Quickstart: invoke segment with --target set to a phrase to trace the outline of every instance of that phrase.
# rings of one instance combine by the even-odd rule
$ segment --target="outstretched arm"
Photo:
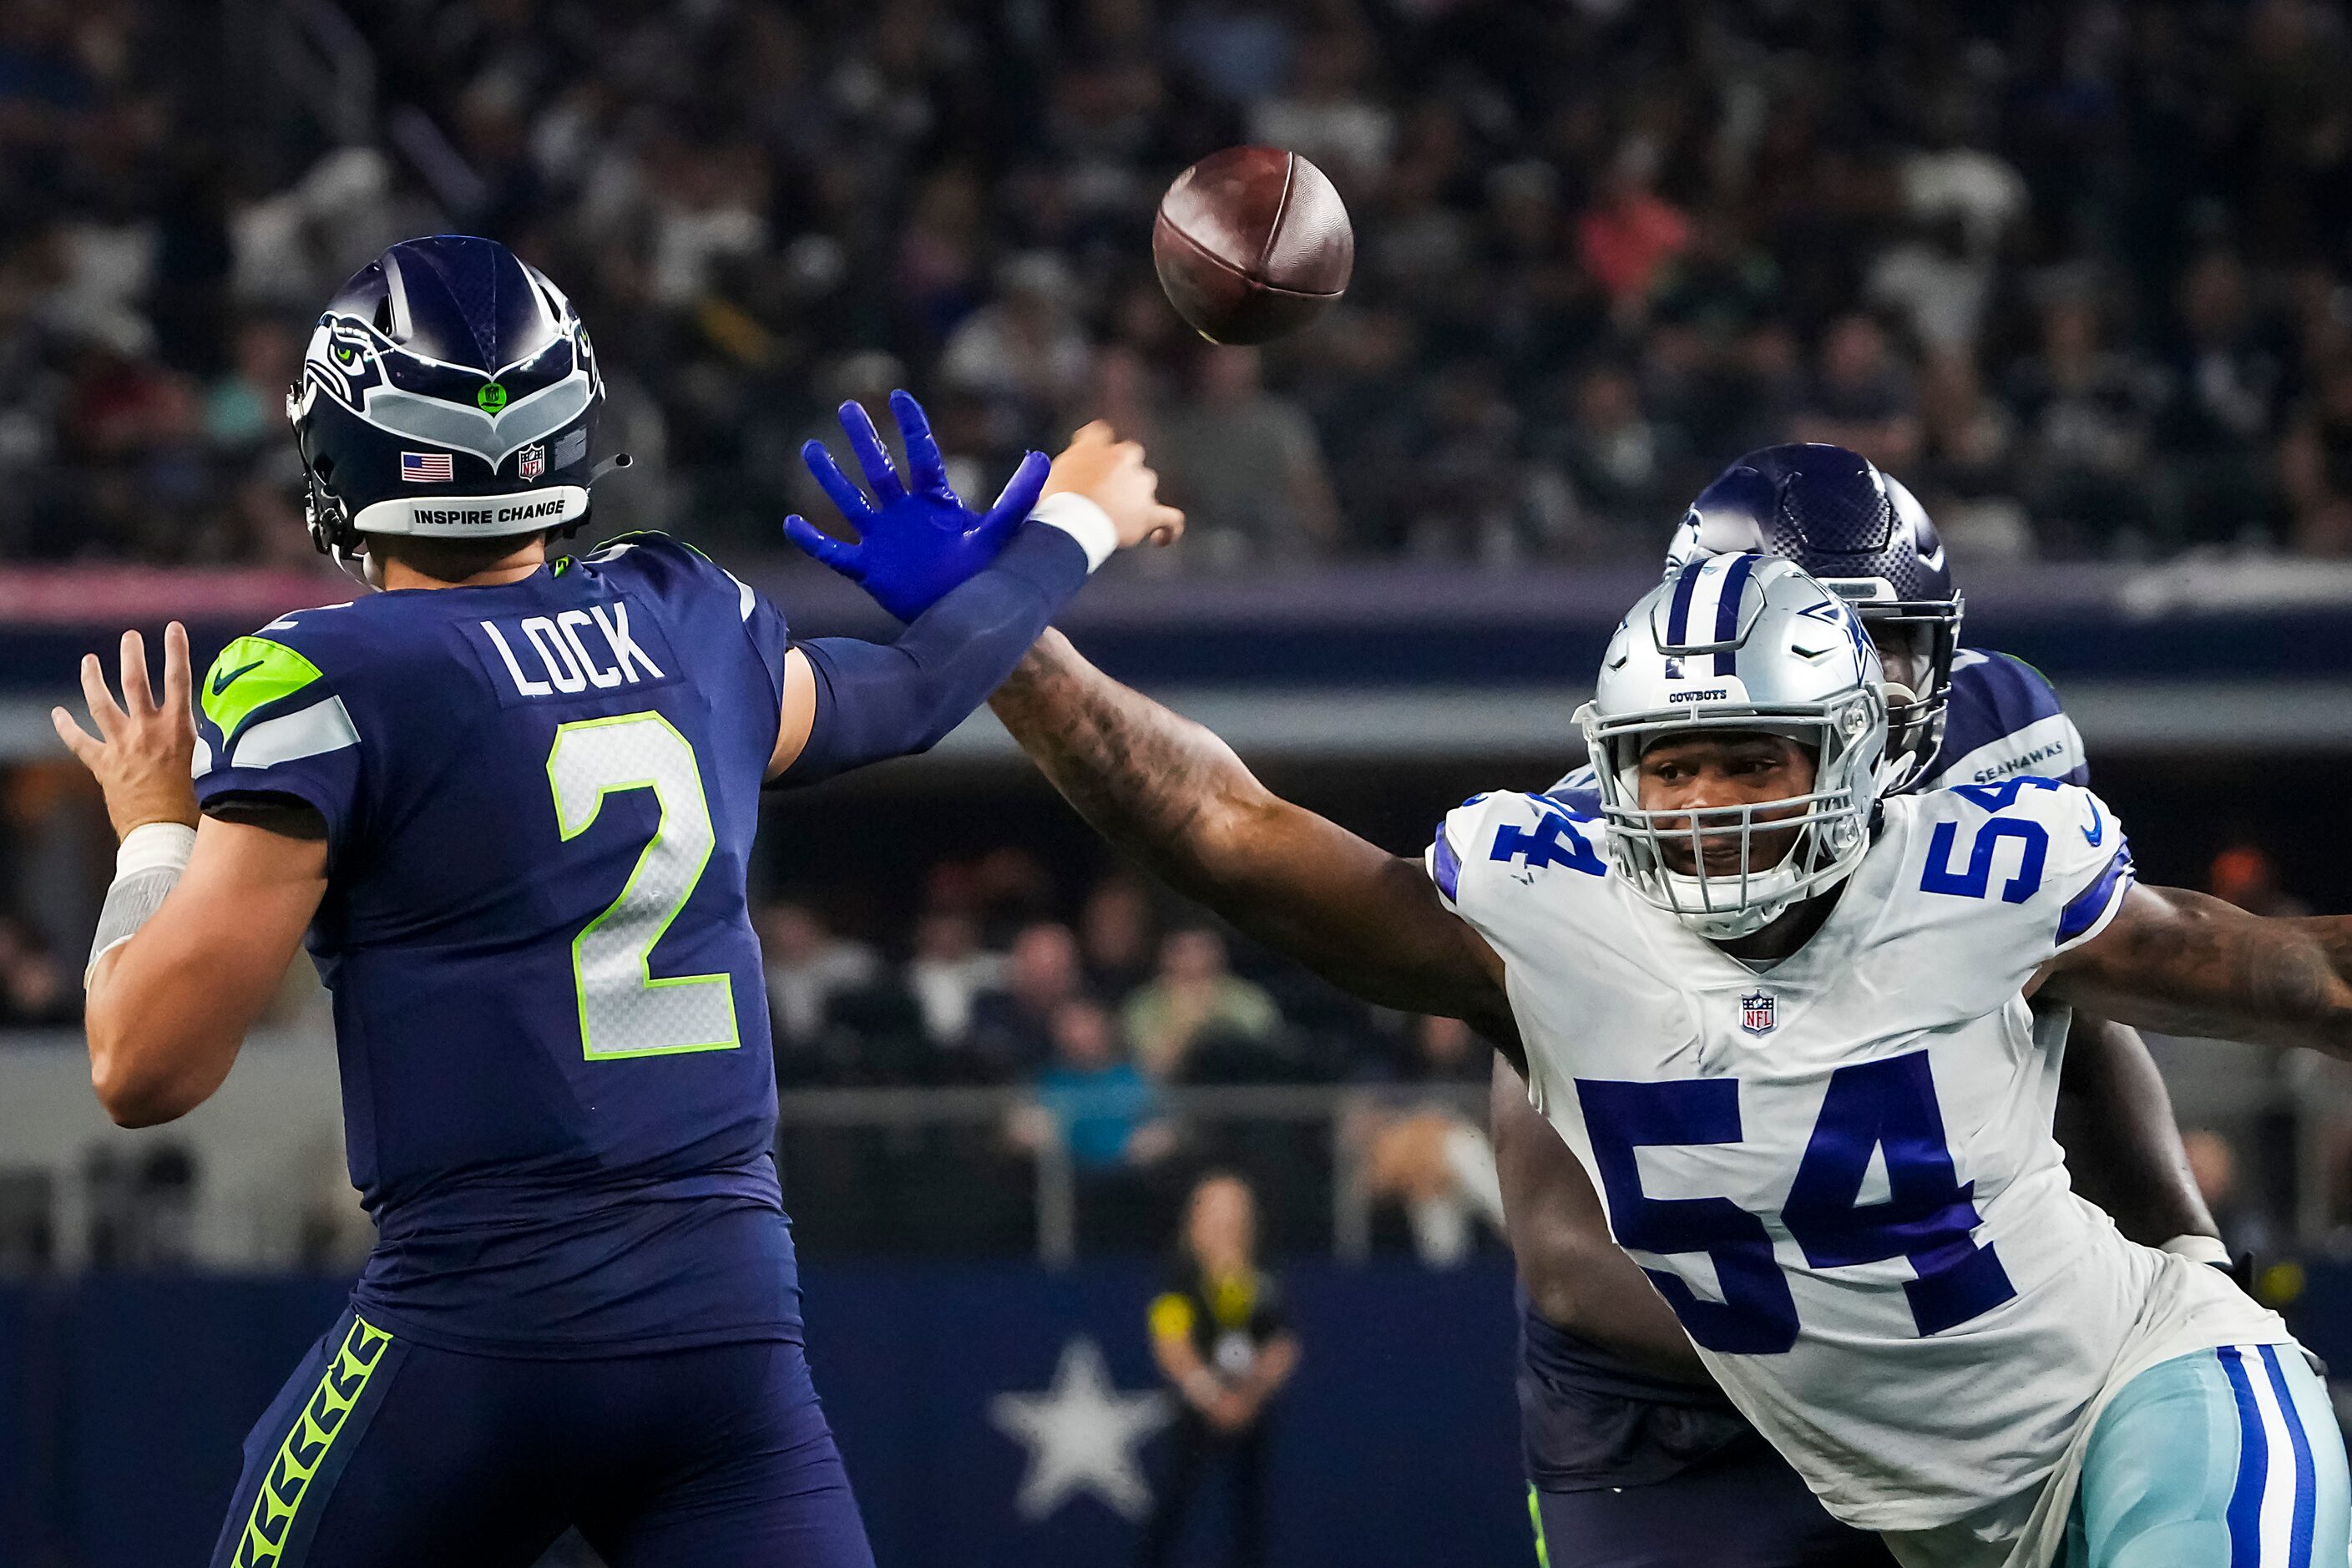
[[[811,468],[861,535],[854,545],[833,540],[797,517],[787,519],[787,534],[822,562],[859,584],[908,626],[889,644],[829,637],[795,644],[784,658],[779,731],[766,776],[796,784],[812,783],[875,761],[927,751],[979,706],[1060,608],[1111,552],[1151,539],[1166,543],[1181,531],[1181,514],[1160,504],[1141,448],[1098,422],[1082,428],[1051,466],[1033,453],[986,517],[972,515],[948,486],[941,457],[918,402],[901,391],[891,397],[913,469],[914,489],[902,485],[869,419],[855,402],[842,406],[842,421],[880,504],[870,504],[814,441],[804,451]]]
[[[1369,1001],[1396,1008],[1465,1018],[1517,1059],[1519,1046],[1502,985],[1502,962],[1469,925],[1446,909],[1420,862],[1393,855],[1268,791],[1216,735],[1104,676],[1056,632],[1048,631],[991,701],[996,714],[1049,779],[1090,824],[1172,887],[1211,908],[1239,929]]]
[[[2305,1047],[2352,1058],[2352,918],[2263,919],[2205,894],[2135,884],[2113,920],[2096,937],[2044,965],[2047,994],[2126,1024],[2179,1035],[2213,1037],[2262,1044]]]

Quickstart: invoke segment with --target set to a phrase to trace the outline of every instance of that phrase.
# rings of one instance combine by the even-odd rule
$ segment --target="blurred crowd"
[[[1912,481],[1968,557],[2142,555],[2205,545],[2352,553],[2352,104],[2339,89],[2352,55],[2344,6],[2310,0],[808,0],[788,7],[739,0],[373,0],[365,5],[12,0],[0,16],[0,548],[5,559],[279,560],[303,552],[278,403],[317,308],[347,272],[399,236],[446,226],[505,237],[571,290],[597,336],[614,394],[607,442],[643,461],[599,506],[742,548],[772,545],[774,519],[804,496],[794,453],[838,399],[919,388],[969,488],[1097,413],[1150,440],[1171,496],[1192,510],[1194,569],[1381,552],[1485,562],[1645,555],[1697,485],[1741,449],[1788,437],[1843,441]],[[1265,353],[1210,350],[1185,333],[1156,290],[1146,240],[1157,194],[1192,159],[1245,139],[1294,147],[1327,169],[1350,205],[1360,249],[1350,297],[1323,325]]]
[[[911,928],[872,942],[833,930],[817,900],[771,902],[759,914],[780,1083],[792,1087],[1033,1083],[1051,1093],[1084,1090],[1134,1110],[1134,1125],[1145,1124],[1153,1091],[1167,1085],[1398,1080],[1485,1082],[1486,1048],[1457,1023],[1392,1015],[1356,1003],[1312,976],[1168,904],[1146,885],[1116,874],[1095,881],[1066,920],[1045,872],[1025,851],[1002,849],[934,867]]]

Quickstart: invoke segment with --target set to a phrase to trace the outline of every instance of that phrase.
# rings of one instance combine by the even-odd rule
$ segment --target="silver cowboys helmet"
[[[1597,775],[1607,839],[1620,873],[1642,896],[1710,940],[1730,940],[1754,932],[1801,900],[1850,875],[1867,847],[1873,817],[1891,775],[1885,763],[1888,721],[1881,659],[1853,607],[1789,561],[1740,552],[1688,560],[1639,602],[1617,629],[1605,655],[1594,698],[1577,714]],[[1788,799],[1701,810],[1644,810],[1639,795],[1638,763],[1654,744],[1703,731],[1774,734],[1792,740],[1813,755],[1816,772],[1811,792]],[[1749,865],[1754,836],[1794,829],[1789,851],[1771,867]],[[1737,837],[1738,870],[1710,873],[1703,847]],[[1664,854],[1670,845],[1688,852],[1690,872],[1674,870]]]

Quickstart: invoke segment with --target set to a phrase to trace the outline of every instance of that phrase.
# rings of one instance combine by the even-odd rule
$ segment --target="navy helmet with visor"
[[[1803,443],[1764,447],[1737,459],[1699,494],[1674,535],[1665,562],[1669,575],[1696,558],[1747,552],[1790,561],[1853,605],[1885,660],[1890,789],[1902,789],[1921,777],[1942,742],[1964,599],[1948,572],[1944,546],[1926,510],[1906,488],[1854,451],[1829,444]]]
[[[308,484],[308,519],[314,544],[340,558],[369,533],[485,539],[553,528],[569,535],[587,520],[595,426],[604,390],[587,332],[567,298],[541,273],[491,239],[446,234],[396,243],[352,277],[321,313],[288,404]]]

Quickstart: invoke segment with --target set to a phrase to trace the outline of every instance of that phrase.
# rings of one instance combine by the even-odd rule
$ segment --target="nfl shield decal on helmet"
[[[536,479],[544,473],[546,467],[546,446],[541,443],[527,446],[521,448],[518,464],[518,478],[527,480]]]
[[[1740,1026],[1745,1032],[1759,1036],[1770,1032],[1777,1025],[1776,1010],[1777,999],[1772,994],[1759,991],[1743,994],[1739,999],[1741,1011]]]

